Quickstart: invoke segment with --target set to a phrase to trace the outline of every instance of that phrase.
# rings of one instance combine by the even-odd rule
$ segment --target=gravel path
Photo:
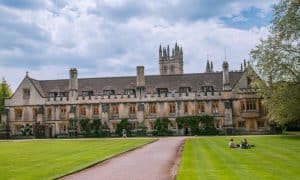
[[[69,180],[69,179],[76,180],[89,180],[93,179],[102,180],[156,180],[165,180],[174,179],[177,169],[179,163],[180,155],[180,149],[184,141],[184,137],[168,137],[166,138],[161,138],[157,141],[153,143],[147,145],[141,148],[124,154],[95,166],[82,171],[63,178]]]

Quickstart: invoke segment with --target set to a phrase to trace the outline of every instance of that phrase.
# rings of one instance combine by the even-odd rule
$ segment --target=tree
[[[167,136],[172,135],[172,131],[168,129],[168,127],[171,122],[168,118],[164,117],[162,118],[157,118],[154,123],[154,128],[153,135],[156,136]]]
[[[132,131],[131,126],[128,120],[129,119],[122,119],[120,123],[117,124],[116,130],[115,134],[116,132],[116,135],[121,136],[123,135],[123,129],[127,130],[126,131],[126,135],[128,136],[131,136],[131,129]]]
[[[5,98],[7,98],[11,97],[12,93],[9,86],[4,78],[3,78],[1,83],[0,84],[0,116],[3,112],[4,108],[4,102]],[[1,119],[1,115],[0,117]]]
[[[285,0],[274,6],[274,16],[270,30],[270,34],[265,40],[261,40],[259,44],[250,52],[253,59],[253,64],[262,79],[255,82],[254,83],[259,89],[264,98],[264,102],[269,112],[270,120],[277,122],[281,124],[299,119],[300,117],[300,70],[300,12],[300,0]]]

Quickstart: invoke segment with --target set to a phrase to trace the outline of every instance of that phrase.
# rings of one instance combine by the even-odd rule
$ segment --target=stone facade
[[[71,118],[97,118],[101,119],[102,123],[107,123],[111,131],[115,131],[117,123],[123,118],[128,118],[133,128],[137,127],[138,123],[143,123],[149,131],[153,130],[154,122],[157,117],[169,117],[171,121],[170,129],[177,130],[175,119],[178,116],[196,115],[207,114],[215,117],[215,126],[221,130],[228,130],[244,133],[258,132],[263,133],[269,131],[268,121],[265,108],[261,102],[261,98],[255,89],[251,89],[249,82],[258,77],[251,67],[245,67],[239,71],[229,71],[229,65],[227,61],[223,61],[223,72],[212,71],[203,73],[189,74],[183,74],[183,62],[182,49],[176,44],[173,50],[172,56],[169,56],[169,50],[164,48],[159,50],[160,64],[161,75],[157,75],[145,76],[143,66],[137,66],[137,76],[126,77],[92,78],[78,79],[78,71],[74,68],[69,70],[70,75],[69,79],[54,80],[36,80],[26,75],[25,77],[11,98],[5,100],[5,106],[6,110],[2,117],[2,121],[9,125],[11,131],[11,135],[17,135],[21,133],[21,128],[27,124],[32,125],[38,123],[46,125],[46,137],[53,137],[60,134],[68,133],[68,120]],[[168,60],[169,64],[164,61],[166,57],[173,57]],[[167,73],[163,70],[166,63],[167,65]],[[174,65],[177,68],[169,69],[170,65]]]

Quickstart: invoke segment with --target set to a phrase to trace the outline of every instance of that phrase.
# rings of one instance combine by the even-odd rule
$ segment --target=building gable
[[[35,105],[44,104],[44,100],[41,94],[32,81],[27,75],[22,81],[16,90],[11,98],[5,100],[5,106],[16,106],[31,105]]]

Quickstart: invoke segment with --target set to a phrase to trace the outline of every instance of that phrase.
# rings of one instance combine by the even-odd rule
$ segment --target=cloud
[[[66,1],[44,0],[46,1],[25,1],[19,4],[15,1],[0,1],[0,77],[4,75],[14,90],[27,69],[32,76],[38,79],[65,78],[68,73],[68,67],[78,67],[80,77],[134,75],[136,65],[145,65],[146,74],[158,74],[158,48],[159,44],[165,45],[170,44],[174,45],[176,41],[183,46],[185,64],[184,68],[185,72],[203,72],[207,56],[214,61],[215,68],[220,70],[224,55],[225,48],[231,69],[238,69],[241,61],[248,56],[250,49],[254,47],[258,40],[268,34],[268,22],[259,23],[254,20],[259,15],[262,21],[270,12],[270,5],[275,1],[221,1],[198,1],[194,0],[180,1],[158,1],[108,0]],[[251,24],[246,26],[238,25],[243,23]]]

